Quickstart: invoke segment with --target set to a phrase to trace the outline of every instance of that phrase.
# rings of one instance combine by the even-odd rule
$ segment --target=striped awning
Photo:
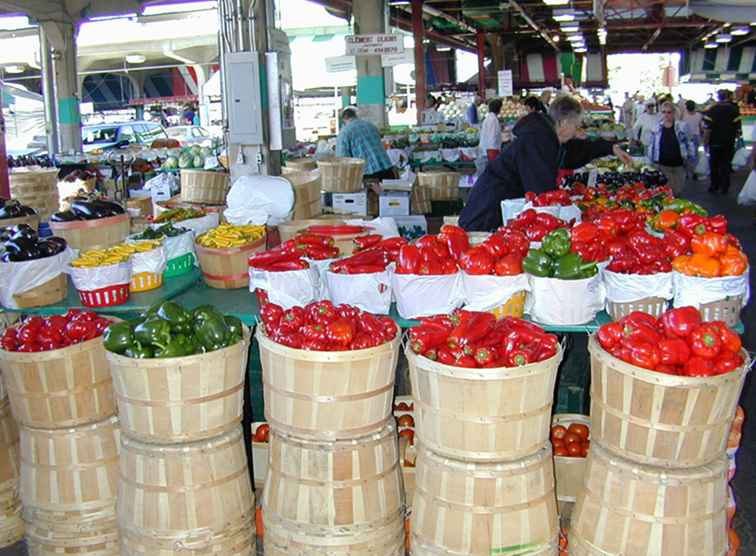
[[[559,54],[553,53],[534,53],[525,55],[520,64],[520,81],[515,85],[519,88],[535,88],[547,86],[559,86],[561,74],[571,78],[574,82],[588,84],[592,86],[600,86],[606,84],[605,66],[602,55],[598,53],[590,53],[584,56],[576,56],[571,52],[564,52]]]
[[[730,81],[744,82],[756,81],[756,47],[752,46],[728,47],[721,46],[715,49],[695,49],[681,57],[680,72],[683,81],[694,82]]]

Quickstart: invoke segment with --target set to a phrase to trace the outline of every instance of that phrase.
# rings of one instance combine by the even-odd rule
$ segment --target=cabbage
[[[178,164],[179,168],[183,169],[187,169],[192,167],[193,163],[191,156],[183,154],[181,154],[178,160]]]
[[[201,156],[195,156],[193,159],[193,167],[196,169],[200,169],[204,168],[204,166],[205,162],[203,157]]]
[[[200,156],[202,153],[202,147],[198,145],[194,145],[190,148],[190,152],[192,156]]]
[[[173,156],[171,156],[167,158],[163,164],[163,168],[166,169],[174,169],[178,168],[179,162],[177,158]]]

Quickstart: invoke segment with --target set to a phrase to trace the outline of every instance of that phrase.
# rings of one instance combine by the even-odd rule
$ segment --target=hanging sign
[[[337,56],[335,57],[329,57],[325,58],[326,70],[329,73],[333,73],[350,71],[354,71],[356,68],[355,56]]]
[[[414,50],[404,50],[404,52],[397,54],[385,54],[381,56],[382,67],[390,67],[403,64],[414,64]]]
[[[498,96],[503,97],[509,97],[514,95],[513,82],[512,70],[502,70],[497,72],[498,82]]]
[[[370,55],[396,54],[404,51],[403,37],[396,34],[367,34],[365,35],[349,35],[345,36],[346,54],[351,55],[365,56]]]

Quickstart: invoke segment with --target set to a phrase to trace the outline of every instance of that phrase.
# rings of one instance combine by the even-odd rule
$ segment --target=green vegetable
[[[125,356],[138,359],[146,359],[154,357],[154,353],[153,349],[149,346],[143,346],[137,342],[131,347],[127,348],[124,354]]]
[[[195,322],[199,324],[208,318],[212,316],[222,318],[222,315],[212,306],[207,304],[196,307],[192,312],[192,316]]]
[[[157,350],[155,353],[155,358],[180,357],[194,354],[196,350],[196,346],[192,343],[186,335],[182,334],[177,334],[162,348]]]
[[[109,351],[120,354],[124,354],[127,349],[133,346],[135,341],[131,326],[129,322],[126,321],[110,324],[106,330],[104,336],[104,347]]]
[[[216,315],[207,315],[198,325],[195,329],[195,334],[200,344],[208,351],[213,351],[225,347],[229,338],[228,329],[223,317]]]
[[[541,277],[548,277],[552,275],[554,262],[542,249],[530,249],[523,261],[522,265],[525,272],[534,276]]]
[[[192,314],[176,303],[175,302],[167,301],[161,305],[156,315],[169,323],[172,331],[173,332],[191,333]]]
[[[170,324],[166,321],[156,317],[152,317],[135,327],[135,337],[138,342],[143,345],[148,345],[161,348],[167,346],[171,339],[171,333]]]
[[[555,230],[554,230],[545,236],[542,241],[542,250],[548,255],[552,257],[560,257],[566,254],[570,251],[571,243],[569,231],[565,228],[560,228]]]
[[[240,341],[243,335],[243,325],[240,319],[233,316],[227,315],[223,317],[227,328],[229,337],[227,345],[232,345]]]
[[[556,262],[554,269],[554,278],[568,280],[573,280],[591,277],[598,272],[596,264],[591,262],[586,263],[577,253],[569,253],[560,257]]]
[[[704,208],[697,204],[685,199],[676,198],[664,203],[664,209],[681,213],[685,211],[689,211],[702,216],[707,216],[708,212]]]

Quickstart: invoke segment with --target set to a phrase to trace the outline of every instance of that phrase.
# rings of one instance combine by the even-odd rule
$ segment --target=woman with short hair
[[[650,160],[658,166],[668,179],[668,184],[675,195],[679,195],[684,188],[687,172],[687,165],[693,162],[695,153],[691,147],[690,141],[686,131],[687,127],[685,123],[676,119],[676,106],[670,101],[665,101],[661,107],[661,119],[658,125],[651,133],[648,156]]]

